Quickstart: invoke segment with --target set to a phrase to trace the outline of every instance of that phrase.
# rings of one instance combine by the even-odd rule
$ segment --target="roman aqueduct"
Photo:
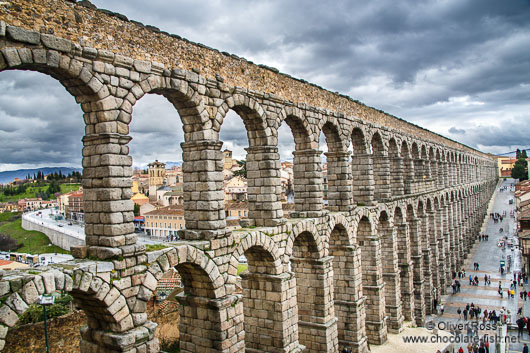
[[[34,70],[58,80],[81,106],[85,126],[83,161],[87,246],[73,249],[76,260],[31,272],[19,271],[4,272],[0,284],[0,345],[2,349],[8,328],[16,324],[21,313],[42,294],[62,290],[72,294],[89,319],[82,333],[81,352],[158,352],[158,343],[154,335],[156,324],[147,320],[146,306],[162,274],[173,266],[182,275],[185,289],[179,300],[181,352],[336,352],[345,345],[354,347],[356,352],[366,352],[368,344],[382,344],[390,333],[400,332],[406,320],[422,325],[431,311],[434,298],[445,292],[453,273],[461,264],[479,231],[497,181],[496,162],[484,154],[343,96],[246,60],[129,20],[125,16],[94,8],[87,2],[41,0],[33,1],[14,0],[0,4],[0,70]],[[185,134],[183,151],[185,230],[180,233],[182,240],[163,250],[147,253],[134,234],[131,194],[132,159],[129,155],[129,127],[135,103],[147,94],[163,95],[173,104],[181,119]],[[220,132],[228,110],[237,111],[247,131],[249,145],[247,153],[249,216],[248,228],[233,232],[225,230]],[[287,220],[282,211],[277,131],[281,123],[289,124],[295,140],[294,164],[295,210]],[[321,162],[318,140],[324,133],[328,150],[328,206],[324,208]],[[249,270],[241,275],[243,294],[235,294],[238,258],[243,254],[248,258]]]

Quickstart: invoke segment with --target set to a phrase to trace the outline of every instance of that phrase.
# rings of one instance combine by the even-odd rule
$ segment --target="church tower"
[[[149,176],[149,197],[150,201],[156,201],[156,192],[157,188],[163,184],[166,174],[165,163],[160,162],[156,160],[148,165],[149,169],[148,168]]]

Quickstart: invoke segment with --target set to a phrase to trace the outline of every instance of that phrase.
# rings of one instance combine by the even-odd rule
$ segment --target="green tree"
[[[133,213],[134,211],[134,216],[139,216],[140,214],[140,206],[138,204],[134,203],[134,208]]]
[[[247,173],[246,160],[242,160],[240,161],[238,160],[237,162],[241,168],[241,169],[234,171],[233,174],[235,176],[242,176],[245,178],[247,178]]]
[[[516,162],[511,172],[511,177],[515,179],[524,180],[528,179],[528,174],[527,169],[528,167],[526,159],[522,158],[519,158]]]

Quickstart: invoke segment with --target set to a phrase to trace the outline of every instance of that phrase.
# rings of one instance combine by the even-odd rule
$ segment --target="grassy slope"
[[[16,240],[19,244],[22,243],[25,245],[16,251],[30,254],[53,253],[55,252],[60,253],[70,253],[54,245],[47,245],[51,244],[49,238],[43,233],[36,231],[30,231],[24,230],[21,226],[21,218],[15,221],[6,223],[0,226],[0,233],[7,235]]]
[[[19,212],[15,213],[7,212],[3,213],[0,213],[0,222],[7,222],[12,218],[10,217],[15,217],[20,214]]]
[[[0,200],[4,200],[1,202],[12,202],[17,201],[24,198],[36,198],[36,193],[48,190],[49,185],[45,186],[35,187],[28,187],[25,193],[11,196],[6,196],[0,193]],[[78,190],[80,184],[60,184],[61,193],[66,193],[71,191]]]

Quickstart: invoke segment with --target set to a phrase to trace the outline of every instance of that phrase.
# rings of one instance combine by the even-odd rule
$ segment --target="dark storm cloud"
[[[243,0],[198,2],[193,0],[166,1],[114,0],[93,0],[97,6],[121,13],[132,19],[158,27],[165,31],[278,68],[282,71],[342,93],[436,132],[488,152],[502,152],[524,142],[524,131],[530,130],[530,69],[530,2],[526,0],[365,1]],[[23,164],[48,165],[53,164],[80,165],[84,124],[80,108],[57,81],[37,73],[3,72],[0,76],[0,170]],[[131,151],[135,164],[143,165],[155,159],[170,161],[181,160],[182,125],[174,108],[167,101],[147,96],[135,104],[131,126]],[[244,158],[248,140],[241,118],[229,114],[223,125],[220,138],[224,143],[223,148],[233,149],[235,158]],[[291,159],[294,144],[290,130],[282,127],[278,135],[281,159]],[[320,149],[325,150],[325,142],[320,142]]]
[[[0,170],[20,168],[30,166],[54,166],[58,165],[79,167],[81,165],[82,147],[81,139],[84,133],[84,126],[81,109],[67,91],[55,80],[42,74],[31,72],[12,71],[14,72],[3,72],[0,76],[0,122]]]
[[[448,131],[450,132],[448,133],[455,134],[465,134],[466,132],[466,130],[462,129],[458,129],[454,127],[451,127]]]

